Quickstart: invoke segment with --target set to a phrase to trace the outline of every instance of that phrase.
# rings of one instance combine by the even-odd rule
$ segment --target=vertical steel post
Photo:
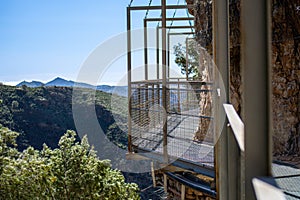
[[[157,27],[156,30],[156,48],[157,46],[156,52],[156,56],[157,70],[156,68],[157,72],[157,80],[159,80],[160,76],[159,77],[160,69],[159,65],[160,63],[160,58],[159,60],[160,56],[160,47],[159,32],[159,27]]]
[[[167,59],[167,67],[166,65],[167,69],[167,82],[170,82],[170,42],[171,36],[169,32],[167,35],[167,44],[166,48],[167,47],[166,51]],[[170,89],[170,85],[168,85],[167,92],[167,104],[168,108],[167,112],[170,112],[170,106],[171,96]]]
[[[186,73],[186,81],[189,81],[188,66],[189,68],[188,55],[188,38],[186,38],[186,45],[185,43],[186,47],[186,56],[185,54],[186,58],[186,65],[185,69]],[[187,101],[187,105],[186,106],[188,110],[189,108],[189,102],[188,104],[189,100],[189,94],[188,90],[187,90],[186,95]],[[189,86],[187,84],[187,89],[188,89]]]
[[[252,178],[259,176],[267,176],[271,174],[271,159],[270,140],[271,136],[270,119],[271,113],[270,106],[271,64],[270,60],[271,46],[270,48],[271,40],[271,17],[270,10],[271,4],[271,0],[253,0],[251,1],[241,0],[241,36],[242,40],[241,53],[242,79],[244,83],[243,86],[243,97],[244,107],[242,116],[245,126],[245,189],[246,199],[249,200],[255,199],[255,197],[252,185]]]
[[[152,110],[153,108],[152,113],[151,113],[150,109],[149,111],[150,113],[152,118],[149,119],[152,120],[150,119],[154,120],[152,122],[152,128],[154,128],[156,124],[156,120],[157,120],[154,113],[156,111],[154,110],[155,108],[154,104],[155,106],[155,85],[153,82],[152,86],[152,90],[151,95],[152,96],[151,100]]]
[[[229,171],[228,166],[228,148],[230,148],[228,144],[228,135],[227,128],[225,124],[221,124],[221,118],[225,116],[224,109],[222,100],[229,101],[227,96],[223,96],[229,93],[229,60],[230,56],[229,49],[229,23],[228,0],[217,0],[213,2],[213,54],[217,69],[215,69],[215,74],[214,76],[216,88],[220,90],[220,96],[215,93],[215,136],[218,140],[214,148],[215,160],[216,177],[217,193],[218,199],[223,200],[231,200],[230,196],[231,191],[229,191],[229,187],[237,187],[234,185],[230,186],[229,179],[230,176],[237,176],[228,174]],[[224,86],[224,91],[222,91],[222,84],[221,80],[223,80]]]
[[[180,79],[177,79],[177,112],[180,113],[181,113],[180,102],[181,102],[181,98],[180,94],[181,96],[180,89]]]
[[[144,61],[145,79],[147,82],[148,79],[148,41],[147,26],[147,22],[145,17],[144,22]],[[146,113],[149,112],[149,95],[148,84],[146,83],[145,86],[145,107],[146,111],[145,111]]]
[[[145,17],[144,22],[144,64],[145,76],[145,80],[148,80],[148,41],[147,26],[147,22]]]
[[[170,34],[168,34],[167,41],[167,80],[171,79],[170,78]]]
[[[162,8],[162,81],[162,91],[163,109],[164,107],[163,116],[163,148],[164,162],[167,163],[168,163],[168,158],[167,139],[167,111],[168,107],[167,102],[167,86],[166,81],[167,75],[166,70],[167,66],[167,64],[166,39],[166,0],[161,0]]]
[[[188,59],[188,38],[186,38],[186,65],[185,69],[186,73],[186,80],[188,81],[189,80],[188,67],[189,64]]]
[[[131,20],[130,7],[127,7],[127,70],[128,88],[128,114],[129,112],[128,119],[128,151],[131,152],[132,152],[132,144],[131,131],[132,127],[131,118],[131,80],[131,58]]]
[[[157,186],[155,174],[154,162],[152,160],[151,165],[151,172],[153,184],[153,187],[156,188]]]
[[[161,100],[161,84],[159,80],[156,86],[157,88],[157,102],[156,102],[158,106],[161,106],[162,105]],[[161,123],[161,117],[163,116],[159,115],[159,120]]]
[[[142,96],[141,90],[141,86],[142,85],[138,84],[137,93],[138,97],[137,102],[138,100],[138,125],[141,126],[142,126],[142,118],[143,120],[142,113],[142,98],[141,94]]]

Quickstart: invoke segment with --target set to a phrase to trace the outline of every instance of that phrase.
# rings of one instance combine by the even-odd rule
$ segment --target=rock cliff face
[[[193,2],[194,4],[194,9],[190,9],[189,12],[195,16],[195,20],[196,40],[198,44],[197,48],[199,55],[199,64],[198,68],[200,81],[209,82],[213,82],[213,71],[214,65],[212,61],[212,17],[211,13],[212,9],[212,5],[210,1],[205,0],[199,1],[198,0]],[[199,125],[197,130],[195,134],[195,140],[211,142],[213,141],[213,124],[211,120],[212,119],[202,118],[199,121]],[[199,101],[200,108],[200,116],[212,116],[212,96],[211,92],[200,92],[200,103]],[[204,85],[199,89],[207,90],[211,89],[208,85]],[[192,1],[187,1],[191,6]]]
[[[299,91],[300,69],[300,22],[300,0],[287,0],[283,1],[279,0],[273,0],[272,11],[273,16],[272,21],[273,34],[272,41],[273,52],[272,57],[273,68],[272,83],[273,94],[272,98],[273,106],[273,113],[274,133],[273,137],[274,145],[274,154],[280,154],[285,153],[292,154],[299,153],[299,143],[298,145],[300,130],[300,95]]]
[[[300,54],[300,48],[299,44],[300,40],[300,0],[273,0],[272,5],[272,61],[273,67],[272,81],[273,125],[274,132],[273,137],[274,155],[287,154],[295,154],[300,153],[298,144],[300,133],[300,95],[299,91],[300,69],[300,64],[299,60]],[[230,101],[238,112],[241,113],[243,105],[242,98],[242,83],[240,63],[240,47],[241,43],[240,28],[240,0],[230,0],[229,10],[230,16]],[[212,1],[208,0],[193,0],[194,10],[190,9],[189,12],[194,14],[195,18],[196,38],[200,46],[205,48],[210,54],[212,50]],[[203,112],[210,113],[210,107],[206,107],[203,103]],[[205,130],[208,128],[204,123],[201,128]],[[190,0],[186,3],[192,3]]]
[[[230,42],[230,92],[229,96],[231,104],[233,105],[236,110],[238,114],[241,114],[242,109],[241,104],[242,106],[242,97],[241,99],[242,89],[241,71],[240,64],[240,57],[241,59],[240,50],[241,39],[240,32],[240,0],[230,0],[229,3],[229,8],[230,22],[229,26],[230,28],[229,32]]]

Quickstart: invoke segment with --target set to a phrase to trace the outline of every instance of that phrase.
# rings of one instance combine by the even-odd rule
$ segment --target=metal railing
[[[234,108],[231,104],[223,104],[224,109],[229,122],[228,126],[231,127],[233,134],[239,148],[239,157],[237,161],[238,164],[239,162],[239,172],[238,170],[237,175],[236,177],[240,180],[236,180],[239,182],[238,185],[242,186],[244,181],[243,180],[244,167],[245,157],[245,130],[243,121],[242,121]],[[281,200],[285,200],[285,193],[278,186],[276,182],[273,177],[257,177],[252,179],[252,182],[254,189],[256,197],[259,200],[276,199]]]
[[[131,139],[130,147],[138,152],[141,150],[167,156],[169,160],[180,159],[189,162],[210,167],[214,167],[213,142],[213,117],[210,115],[203,115],[201,103],[201,99],[211,95],[212,89],[212,83],[196,81],[187,81],[180,79],[170,79],[167,81],[166,96],[164,99],[162,94],[163,88],[162,80],[135,81],[131,83],[130,112],[131,128],[130,126]],[[206,135],[199,136],[202,120],[207,120],[209,126],[207,128]],[[165,113],[167,117],[166,121],[167,135],[163,133],[164,122],[163,118]],[[163,151],[163,140],[167,140],[167,152]]]

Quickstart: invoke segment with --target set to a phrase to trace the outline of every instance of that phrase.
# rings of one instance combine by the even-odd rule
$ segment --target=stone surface
[[[299,128],[300,112],[299,105],[300,107],[300,101],[299,84],[300,76],[299,72],[300,68],[300,43],[300,12],[299,8],[300,4],[300,0],[288,0],[284,1],[278,0],[273,0],[272,11],[273,16],[272,19],[272,46],[273,50],[272,55],[273,72],[272,77],[272,87],[273,93],[272,97],[273,109],[273,123],[274,127],[273,142],[274,146],[273,150],[275,155],[288,154],[294,154],[299,153],[299,136],[300,132]]]
[[[212,6],[211,1],[205,0],[194,0],[194,9],[195,23],[196,39],[198,44],[199,60],[199,64],[198,71],[203,73],[199,74],[201,81],[209,82],[213,81],[213,74],[214,64],[212,61],[212,10]],[[195,140],[211,142],[213,141],[213,125],[211,119],[201,118],[199,121],[199,127],[195,134]],[[199,101],[200,109],[200,116],[212,116],[212,96],[211,92],[201,92],[200,95],[200,103]],[[202,86],[201,90],[202,89],[210,89],[209,86]]]
[[[299,91],[300,69],[300,16],[300,0],[273,0],[272,3],[272,68],[272,96],[273,118],[273,149],[274,155],[291,154],[299,153],[300,117],[300,95]],[[242,111],[243,106],[242,97],[242,84],[240,58],[241,35],[240,30],[240,0],[230,0],[229,10],[230,16],[230,101],[240,115]],[[194,0],[194,9],[189,11],[194,12],[195,20],[196,38],[199,45],[205,49],[210,55],[212,52],[212,1],[206,0]],[[200,114],[207,114],[211,113],[211,105],[210,101],[211,97],[207,96],[203,96],[204,100],[201,100],[200,105],[202,109]],[[207,122],[203,122],[200,126],[200,130],[207,132],[208,128]],[[200,140],[204,134],[198,132],[196,135]],[[201,67],[201,60],[199,64]],[[191,1],[186,2],[191,3]]]
[[[241,96],[242,92],[242,85],[241,74],[240,61],[241,57],[240,52],[241,37],[240,28],[240,0],[230,0],[229,3],[230,26],[230,92],[229,96],[231,104],[233,105],[238,114],[241,114],[242,110],[242,100]]]

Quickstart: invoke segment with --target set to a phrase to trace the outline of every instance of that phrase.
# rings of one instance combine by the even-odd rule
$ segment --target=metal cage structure
[[[192,82],[183,81],[179,79],[167,81],[167,107],[165,111],[163,107],[162,90],[162,81],[157,80],[151,81],[132,82],[131,86],[132,92],[130,101],[131,107],[131,112],[130,114],[132,123],[131,132],[131,144],[133,149],[137,152],[140,150],[151,152],[163,155],[163,141],[164,137],[163,130],[163,112],[167,112],[167,137],[168,147],[167,151],[169,159],[174,160],[178,159],[184,161],[213,168],[214,164],[213,153],[213,146],[208,143],[196,141],[194,140],[194,136],[199,124],[200,119],[208,119],[212,120],[213,116],[203,116],[199,114],[199,97],[201,93],[211,93],[213,89],[201,89],[201,86],[204,85],[210,88],[211,84],[196,81]]]
[[[271,35],[272,31],[271,14],[272,1],[264,0],[240,1],[240,33],[241,39],[240,50],[242,89],[242,114],[238,115],[230,102],[230,49],[231,45],[230,31],[231,15],[229,7],[230,2],[222,0],[210,1],[212,8],[211,14],[212,20],[212,55],[218,70],[213,71],[214,77],[211,81],[192,80],[188,75],[184,77],[172,77],[170,73],[170,42],[172,36],[178,34],[167,30],[175,29],[184,30],[180,33],[189,35],[195,33],[184,31],[193,26],[171,26],[166,23],[170,21],[190,20],[190,17],[169,17],[167,11],[173,9],[187,9],[196,1],[186,0],[189,5],[167,5],[166,0],[161,0],[161,6],[131,6],[127,7],[128,75],[128,110],[129,114],[128,123],[128,152],[135,155],[141,153],[149,159],[157,161],[167,168],[164,174],[164,182],[168,182],[166,176],[182,183],[181,194],[181,200],[185,199],[185,186],[196,188],[214,199],[229,200],[253,200],[257,197],[265,198],[265,191],[271,199],[284,199],[287,192],[281,189],[275,184],[277,178],[272,176],[272,169],[276,169],[277,165],[272,162],[272,152],[271,148],[272,134],[272,89]],[[144,80],[133,81],[131,43],[134,38],[131,37],[131,13],[140,10],[147,11],[157,10],[161,11],[161,17],[155,18],[145,18],[143,22],[144,34]],[[149,60],[148,47],[148,22],[161,22],[161,26],[156,26],[156,79],[151,79],[148,75],[148,64]],[[219,133],[217,141],[206,140],[195,140],[195,135],[202,119],[211,122],[212,139]],[[213,179],[215,186],[206,185],[202,182],[187,180],[190,175],[180,171],[168,171],[170,165],[185,170],[203,175]],[[200,100],[211,97],[214,110],[210,115],[203,115],[201,111]],[[186,52],[186,70],[189,65],[189,56]],[[228,120],[223,124],[220,119],[222,115]],[[291,178],[283,175],[278,178]],[[190,44],[186,38],[186,47]],[[291,198],[297,196],[289,193]],[[169,188],[165,185],[165,191]]]
[[[161,6],[132,6],[127,8],[127,29],[128,53],[127,55],[128,67],[128,152],[132,155],[140,155],[159,163],[176,167],[182,171],[191,171],[210,178],[211,180],[215,180],[214,140],[214,118],[212,112],[208,115],[201,113],[201,102],[206,96],[213,97],[215,92],[213,81],[203,81],[200,79],[194,79],[188,76],[189,58],[188,51],[185,52],[185,56],[186,77],[174,77],[170,72],[171,57],[170,52],[172,38],[179,35],[185,38],[184,45],[188,48],[189,40],[193,40],[188,36],[194,36],[194,26],[190,23],[187,25],[167,25],[168,21],[188,22],[195,19],[189,16],[171,17],[167,16],[167,11],[174,9],[188,9],[188,5],[166,5],[166,1],[162,0]],[[131,35],[131,12],[140,11],[157,10],[161,11],[161,17],[157,18],[143,18],[143,24],[144,54],[144,80],[134,81],[132,71],[132,51],[131,46],[134,39]],[[157,26],[155,35],[156,43],[156,66],[156,76],[152,80],[149,76],[149,70],[148,27],[150,22],[157,22],[162,24]],[[199,190],[204,192],[215,199],[216,195],[215,186],[215,181],[210,184],[196,184]],[[208,133],[200,140],[195,137],[202,121],[209,121]],[[184,176],[177,174],[172,174],[169,170],[169,177],[175,179]],[[190,180],[184,184],[191,184]],[[168,190],[165,185],[165,190]]]

